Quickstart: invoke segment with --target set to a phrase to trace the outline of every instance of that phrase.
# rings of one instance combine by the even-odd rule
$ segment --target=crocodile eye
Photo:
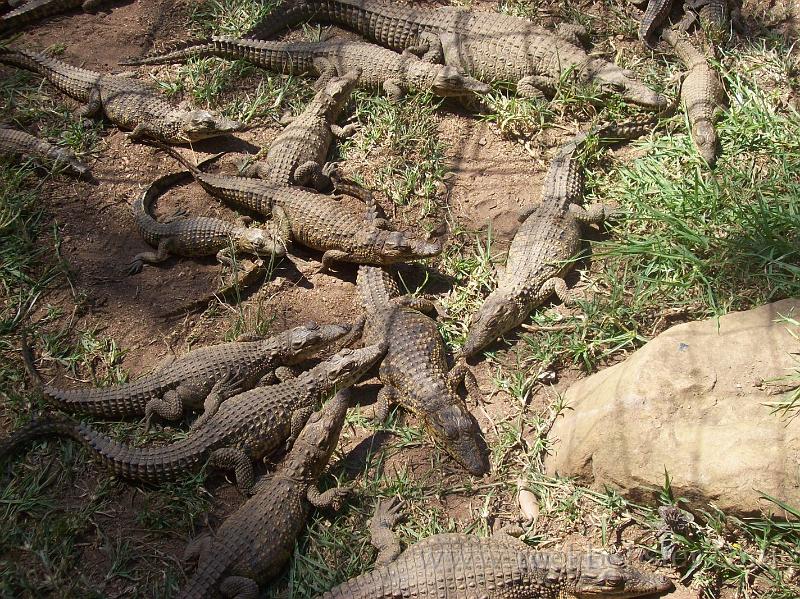
[[[607,587],[618,587],[624,584],[624,580],[620,575],[616,574],[611,574],[604,579],[603,584]]]

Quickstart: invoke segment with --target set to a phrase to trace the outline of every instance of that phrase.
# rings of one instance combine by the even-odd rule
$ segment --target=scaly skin
[[[566,144],[551,163],[542,190],[541,202],[524,210],[519,218],[522,223],[510,245],[505,270],[499,278],[497,287],[488,297],[473,317],[460,358],[469,358],[500,337],[526,320],[530,312],[554,293],[565,302],[573,300],[562,277],[574,266],[570,261],[578,252],[581,246],[581,225],[601,222],[611,209],[600,204],[584,208],[578,204],[583,194],[583,170],[574,157],[574,152],[589,134],[583,132]],[[612,124],[599,129],[599,135],[613,141],[637,137],[652,128],[656,118],[649,117],[630,120],[619,125]]]
[[[312,322],[303,326],[292,328],[266,339],[218,344],[194,350],[183,356],[132,382],[108,388],[76,389],[67,390],[44,384],[36,370],[27,344],[23,341],[23,357],[30,376],[37,383],[45,397],[60,410],[72,413],[82,413],[108,419],[125,419],[144,416],[149,420],[154,414],[166,420],[177,420],[183,417],[185,410],[204,410],[195,427],[200,426],[216,413],[219,405],[210,394],[217,382],[234,373],[239,387],[245,390],[274,381],[276,368],[298,364],[308,359],[346,334],[350,328],[345,325],[320,325]]]
[[[182,144],[231,133],[243,129],[243,124],[205,110],[189,110],[172,106],[154,89],[140,82],[124,77],[103,74],[75,67],[43,54],[28,51],[0,48],[0,62],[38,73],[44,77],[58,90],[87,105],[81,110],[81,115],[89,117],[103,115],[120,128],[133,131],[130,135],[133,140],[147,138],[169,143]]]
[[[255,176],[277,185],[296,185],[315,188],[319,191],[328,191],[333,185],[329,170],[325,163],[333,138],[342,139],[352,134],[357,127],[352,123],[342,128],[336,123],[360,78],[360,70],[354,70],[341,77],[333,77],[315,96],[299,116],[295,117],[270,146],[265,160],[254,164],[241,172],[245,176]]]
[[[207,56],[216,56],[234,59],[245,59],[266,69],[289,74],[312,74],[321,76],[321,86],[333,74],[343,74],[356,69],[362,69],[358,86],[370,89],[383,89],[395,102],[409,89],[426,90],[443,97],[471,96],[475,93],[486,93],[490,90],[489,86],[474,79],[463,75],[454,67],[425,62],[410,53],[400,54],[369,43],[344,39],[336,39],[320,42],[275,42],[219,37],[214,37],[209,40],[188,42],[184,47],[135,61],[130,61],[126,64],[160,64],[185,60],[190,57]]]
[[[90,169],[87,165],[77,159],[71,151],[60,147],[38,138],[24,131],[18,130],[5,125],[0,125],[0,154],[17,155],[25,155],[52,163],[57,167],[64,167],[65,171],[79,178],[92,180]]]
[[[342,391],[311,417],[296,440],[291,450],[275,472],[257,483],[253,496],[226,520],[213,536],[201,536],[187,547],[186,556],[198,560],[196,571],[178,597],[189,599],[214,596],[216,590],[225,596],[241,599],[257,599],[259,585],[277,576],[293,553],[297,537],[303,530],[312,507],[338,509],[348,488],[333,488],[321,493],[316,482],[323,472],[337,444],[349,405],[349,394]]]
[[[721,111],[725,98],[725,91],[718,74],[708,63],[707,58],[679,33],[673,30],[664,30],[662,36],[686,67],[688,72],[681,83],[681,100],[685,108],[691,129],[691,137],[701,157],[712,167],[716,162],[718,151],[718,140],[715,128],[715,123]]]
[[[399,289],[389,273],[377,267],[359,266],[357,285],[366,316],[363,338],[366,343],[387,342],[388,351],[381,363],[379,377],[384,386],[379,393],[377,413],[381,420],[388,415],[390,401],[395,401],[419,417],[432,438],[471,474],[478,476],[488,473],[490,467],[487,449],[477,422],[457,393],[453,382],[448,375],[445,345],[434,321],[417,309],[431,310],[433,306],[420,299],[408,296],[400,297]]]
[[[273,220],[262,228],[248,227],[209,217],[174,217],[167,222],[159,222],[150,215],[150,207],[164,191],[173,185],[193,180],[189,172],[184,172],[166,175],[154,181],[132,206],[136,226],[146,242],[157,248],[157,252],[145,252],[136,255],[128,268],[131,274],[141,271],[144,263],[161,263],[171,255],[194,257],[216,255],[221,263],[233,264],[232,254],[248,253],[258,256],[284,257],[290,233],[288,219],[278,206],[273,212]]]
[[[15,33],[27,26],[50,16],[75,9],[80,7],[86,12],[95,12],[98,6],[102,4],[104,0],[31,0],[23,3],[8,3],[17,8],[0,17],[0,35]]]
[[[70,437],[84,444],[103,465],[122,477],[155,484],[178,479],[199,471],[205,463],[218,468],[234,470],[238,488],[248,495],[253,485],[253,462],[263,458],[281,446],[289,446],[300,432],[316,405],[331,392],[349,387],[357,382],[361,377],[385,351],[385,347],[373,345],[357,350],[346,348],[314,368],[284,382],[235,394],[234,381],[227,377],[216,383],[209,395],[225,395],[229,397],[212,417],[183,440],[161,447],[136,448],[122,444],[96,431],[86,424],[55,416],[34,421],[13,434],[0,445],[0,460],[32,439],[55,434]]]
[[[654,47],[658,39],[654,35],[655,31],[662,25],[669,15],[672,9],[673,4],[673,0],[649,0],[640,22],[639,35],[640,40],[650,47]]]
[[[253,34],[261,37],[272,34],[283,28],[312,18],[337,24],[354,30],[369,39],[394,50],[422,54],[424,60],[444,63],[487,83],[496,82],[516,82],[518,93],[525,96],[540,96],[544,93],[551,93],[566,72],[570,72],[584,83],[593,80],[603,87],[619,91],[629,101],[652,108],[660,108],[666,105],[666,99],[634,79],[632,74],[604,60],[589,57],[585,51],[574,44],[574,35],[559,35],[537,26],[525,19],[496,13],[473,11],[452,7],[429,9],[410,7],[374,0],[297,0],[286,3],[255,29]]]
[[[373,543],[379,551],[375,569],[352,579],[317,597],[317,599],[436,599],[459,598],[514,599],[565,599],[572,596],[581,599],[624,599],[671,591],[675,586],[665,577],[645,572],[627,563],[623,557],[595,552],[576,553],[535,551],[521,541],[502,531],[488,538],[456,533],[434,535],[416,543],[401,553],[399,544],[389,530],[397,518],[394,509],[384,503],[378,507],[372,523]]]
[[[324,252],[321,269],[327,269],[335,260],[362,264],[383,265],[437,256],[443,250],[443,239],[428,241],[412,238],[404,232],[385,230],[382,224],[369,217],[348,208],[338,201],[327,196],[298,188],[278,186],[257,179],[214,175],[201,172],[172,148],[162,147],[172,156],[190,171],[203,188],[212,195],[242,208],[267,216],[275,206],[282,208],[289,220],[293,240],[307,247]]]

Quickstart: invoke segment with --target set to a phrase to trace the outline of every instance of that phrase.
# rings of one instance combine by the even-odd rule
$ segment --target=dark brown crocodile
[[[79,113],[87,117],[103,115],[111,122],[123,129],[131,131],[131,139],[147,138],[169,143],[186,143],[231,133],[244,129],[243,124],[206,110],[191,110],[171,105],[153,88],[138,81],[126,77],[104,74],[76,67],[40,53],[6,48],[0,48],[0,62],[38,73],[48,80],[55,88],[78,101],[86,103]]]
[[[190,172],[186,171],[162,176],[152,183],[133,204],[132,208],[136,226],[146,242],[157,248],[157,252],[145,252],[137,254],[129,266],[129,274],[141,272],[144,263],[161,263],[171,255],[192,257],[216,255],[219,261],[230,266],[234,265],[234,255],[244,253],[273,258],[285,255],[290,234],[288,219],[280,206],[274,208],[272,221],[260,227],[250,227],[211,217],[184,217],[182,212],[177,213],[164,222],[157,221],[150,213],[151,207],[160,195],[174,185],[194,180]]]
[[[715,123],[721,112],[725,97],[724,87],[716,70],[710,66],[706,57],[681,33],[672,29],[665,29],[662,33],[662,38],[670,46],[686,68],[687,72],[681,83],[680,97],[686,111],[691,130],[691,137],[701,157],[712,167],[716,162],[719,147]]]
[[[581,247],[581,226],[602,221],[612,209],[598,204],[584,208],[579,203],[583,195],[583,170],[573,154],[589,133],[581,133],[564,145],[550,164],[541,194],[541,202],[523,210],[519,218],[521,224],[510,245],[505,269],[498,279],[497,288],[488,296],[471,321],[467,338],[461,352],[461,358],[469,358],[504,334],[525,321],[531,311],[554,293],[563,301],[572,301],[573,297],[562,277],[574,266],[572,259],[578,254]],[[652,128],[657,120],[648,116],[619,125],[609,125],[599,129],[598,135],[617,141],[638,136]]]
[[[623,599],[669,592],[675,588],[672,582],[664,576],[648,573],[629,563],[623,556],[598,552],[536,551],[505,529],[487,538],[455,533],[433,535],[416,543],[403,551],[390,529],[398,518],[396,506],[383,502],[377,508],[370,527],[373,543],[379,552],[374,569],[343,583],[320,596],[316,599],[442,599],[446,598],[537,599],[566,599],[571,596],[580,599]]]
[[[335,39],[319,42],[271,42],[255,40],[214,37],[208,40],[187,42],[181,47],[138,60],[129,61],[125,64],[158,64],[183,61],[191,57],[216,56],[234,59],[245,59],[266,69],[289,74],[311,74],[319,76],[321,86],[333,75],[360,69],[359,86],[369,89],[383,89],[393,101],[398,101],[407,90],[427,90],[441,97],[471,96],[476,93],[487,93],[490,89],[488,85],[462,74],[454,67],[426,62],[409,53],[401,54],[366,42],[347,39]]]
[[[473,11],[451,6],[429,9],[376,0],[288,0],[254,29],[252,36],[267,37],[285,28],[312,19],[334,23],[356,31],[370,40],[398,51],[408,50],[431,62],[442,62],[487,83],[498,82],[514,83],[520,95],[538,97],[545,93],[551,93],[568,73],[582,82],[594,81],[602,87],[618,91],[629,101],[652,108],[663,108],[667,103],[667,99],[633,78],[633,74],[601,58],[591,57],[580,47],[576,45],[574,31],[563,34],[546,30],[525,19],[493,12]]]
[[[275,206],[282,207],[289,220],[292,240],[310,248],[323,252],[321,269],[327,269],[333,262],[340,261],[362,264],[383,265],[432,257],[442,252],[444,239],[440,238],[431,241],[414,238],[405,232],[387,230],[383,221],[353,210],[333,198],[296,187],[277,186],[258,179],[242,177],[230,177],[205,173],[198,169],[172,148],[160,146],[190,171],[203,188],[212,195],[242,208],[268,217]]]
[[[337,122],[360,77],[360,70],[353,70],[340,77],[332,77],[309,103],[300,115],[294,118],[270,145],[265,160],[253,164],[244,169],[241,174],[245,176],[255,176],[277,185],[296,185],[314,188],[324,193],[334,186],[330,176],[333,171],[332,165],[325,163],[333,138],[342,139],[355,132],[356,125],[351,123],[342,128]]]
[[[658,38],[655,34],[656,32],[666,20],[672,9],[674,0],[649,0],[640,21],[639,32],[638,30],[639,39],[652,49],[657,44]]]
[[[220,401],[227,399],[219,394],[212,395],[211,390],[217,382],[234,372],[238,388],[247,389],[275,382],[275,369],[302,363],[346,334],[351,329],[346,325],[321,325],[311,322],[306,325],[292,328],[265,339],[218,344],[194,350],[182,357],[169,360],[154,371],[132,382],[108,388],[74,389],[67,390],[45,384],[36,369],[27,342],[23,339],[23,359],[30,376],[37,383],[45,397],[59,409],[71,413],[83,413],[109,419],[124,419],[144,416],[147,422],[155,415],[166,420],[177,420],[183,417],[184,411],[202,409],[204,413],[193,423],[193,428],[198,428],[217,412]]]
[[[379,377],[384,386],[379,392],[376,416],[383,421],[388,415],[390,403],[396,402],[419,417],[430,436],[471,474],[478,476],[488,473],[490,467],[487,448],[477,422],[455,390],[460,381],[451,379],[448,372],[446,347],[434,321],[418,310],[430,311],[436,308],[423,299],[400,295],[399,288],[389,272],[377,267],[360,265],[357,278],[357,287],[366,315],[363,337],[365,343],[386,342],[388,350],[380,365]]]
[[[95,12],[98,7],[103,4],[104,0],[31,0],[24,2],[8,3],[16,8],[0,17],[0,35],[4,35],[18,32],[30,24],[35,23],[50,16],[80,8],[87,12]]]
[[[57,170],[62,169],[74,176],[91,181],[94,181],[90,171],[90,167],[78,160],[70,150],[60,147],[49,142],[38,138],[24,131],[16,129],[4,124],[0,124],[0,154],[26,156],[36,159],[40,159],[52,164]]]
[[[349,393],[341,391],[319,411],[313,414],[297,438],[291,450],[273,474],[266,476],[256,484],[253,496],[226,520],[214,534],[199,537],[187,547],[185,559],[197,561],[196,571],[178,597],[188,599],[214,596],[216,590],[223,596],[241,599],[257,599],[260,585],[277,576],[294,552],[296,540],[304,528],[312,508],[337,510],[349,489],[337,486],[322,493],[316,485],[337,444],[350,402]]]
[[[201,470],[204,464],[213,467],[234,470],[237,484],[241,492],[248,495],[253,485],[253,463],[281,447],[291,445],[316,406],[333,391],[354,385],[385,351],[385,346],[372,345],[356,350],[346,348],[315,367],[297,376],[276,384],[237,393],[238,380],[235,374],[230,374],[214,384],[207,401],[212,404],[221,401],[217,396],[228,396],[215,414],[184,439],[166,446],[138,448],[120,443],[84,424],[65,416],[44,417],[33,421],[0,443],[0,460],[30,441],[45,436],[57,435],[69,437],[84,444],[101,463],[118,475],[148,483],[158,483],[175,480]]]

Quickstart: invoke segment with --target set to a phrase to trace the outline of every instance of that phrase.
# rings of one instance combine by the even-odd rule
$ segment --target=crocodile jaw
[[[620,68],[614,64],[597,58],[590,66],[589,70],[593,76],[603,88],[610,89],[618,92],[627,100],[644,107],[659,110],[666,108],[668,104],[667,98],[651,89],[642,83],[633,78],[631,73]]]
[[[180,124],[181,131],[181,135],[186,142],[193,142],[241,131],[245,129],[244,123],[227,118],[209,111],[200,110],[182,112],[176,116]]]

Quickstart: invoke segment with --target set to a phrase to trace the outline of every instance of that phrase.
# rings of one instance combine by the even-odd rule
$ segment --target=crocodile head
[[[179,130],[177,142],[193,142],[244,130],[245,125],[238,121],[232,120],[210,111],[199,109],[195,110],[177,109],[173,115]]]
[[[713,123],[707,120],[701,120],[694,123],[692,127],[691,136],[702,158],[707,162],[709,166],[714,166],[717,157],[718,143],[716,131]]]
[[[461,72],[455,66],[443,66],[437,65],[438,69],[430,85],[430,90],[435,94],[442,97],[453,97],[466,96],[474,94],[485,94],[492,90],[489,85],[478,80]]]
[[[327,389],[344,389],[356,383],[386,351],[386,344],[374,344],[360,349],[345,348],[309,372],[320,371],[325,380],[322,386]]]
[[[319,116],[324,116],[328,113],[333,111],[337,113],[333,116],[338,116],[338,112],[342,110],[348,99],[357,85],[362,71],[359,67],[348,72],[341,76],[331,78],[323,89],[319,91],[313,101],[319,104]]]
[[[569,593],[580,599],[623,599],[668,592],[674,589],[672,582],[664,576],[647,573],[628,564],[623,556],[589,552],[581,555],[579,562],[571,565],[568,576],[574,579],[569,582]]]
[[[462,356],[467,357],[473,356],[505,333],[523,322],[527,315],[527,311],[522,310],[513,297],[498,289],[491,293],[472,318],[469,328],[467,339],[462,349]]]
[[[385,264],[433,257],[438,255],[443,251],[444,237],[429,240],[425,240],[412,237],[406,233],[398,231],[373,230],[372,235],[379,236],[380,241],[376,241],[376,245],[380,245],[380,254]]]
[[[314,356],[320,351],[345,335],[350,331],[350,326],[345,324],[328,324],[320,325],[313,321],[311,321],[302,326],[295,327],[283,333],[284,337],[281,343],[283,350],[282,358],[289,364],[296,364],[304,361]]]
[[[322,473],[337,445],[347,411],[350,406],[350,394],[348,390],[339,392],[318,411],[313,413],[295,441],[289,454],[284,463],[284,468],[298,472],[307,478],[316,478]]]
[[[595,59],[589,63],[587,74],[598,82],[601,88],[605,90],[618,92],[627,100],[644,107],[659,110],[665,109],[668,105],[667,98],[651,89],[634,78],[634,72],[622,69],[613,63],[600,59]]]
[[[267,230],[255,227],[241,227],[243,228],[233,230],[232,235],[235,240],[237,248],[242,251],[260,256],[271,256],[280,257],[285,255],[286,251],[285,245],[275,238],[274,234]]]
[[[453,402],[451,397],[450,404],[430,414],[426,419],[426,428],[440,445],[460,464],[471,474],[475,476],[481,476],[487,473],[490,468],[488,450],[477,422],[472,414],[458,402]]]

